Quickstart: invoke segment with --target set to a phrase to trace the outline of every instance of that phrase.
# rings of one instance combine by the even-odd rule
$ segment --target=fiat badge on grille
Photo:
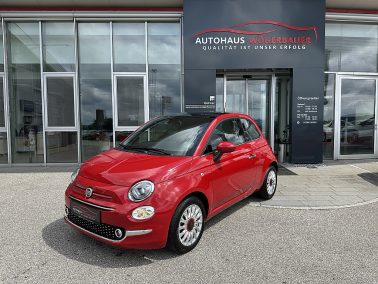
[[[89,187],[87,188],[86,188],[85,192],[85,196],[86,198],[90,198],[91,197],[93,193],[93,189]]]

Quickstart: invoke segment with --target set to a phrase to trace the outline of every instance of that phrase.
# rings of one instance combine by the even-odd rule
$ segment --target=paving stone
[[[330,195],[334,196],[336,195],[332,190],[332,189],[327,190],[329,191],[314,191],[308,192],[308,195],[313,196],[319,196]]]
[[[313,200],[311,201],[303,201],[304,205],[310,207],[323,207],[332,206],[334,205],[332,201],[324,200]]]
[[[307,207],[311,208],[322,207],[330,207],[356,204],[372,200],[378,197],[378,186],[368,180],[362,178],[362,174],[372,173],[374,177],[373,171],[377,172],[377,181],[378,179],[378,164],[377,160],[368,160],[368,162],[354,166],[353,162],[340,161],[336,162],[334,161],[329,165],[311,169],[301,166],[284,165],[290,170],[297,174],[296,176],[281,176],[278,181],[280,193],[271,200],[260,204],[265,205],[286,207]]]
[[[353,192],[351,191],[338,191],[334,193],[338,196],[352,196],[350,197],[358,195],[359,191],[357,190],[354,191]]]
[[[281,195],[283,196],[273,196],[275,197],[271,200],[280,201],[284,201],[297,200],[295,201],[307,200],[306,197],[306,196],[299,195],[293,196]]]
[[[348,183],[338,182],[336,182],[330,186],[334,187],[332,188],[346,188],[350,187],[350,184]]]
[[[308,192],[327,192],[332,191],[333,188],[331,186],[325,187],[318,187],[318,185],[314,185]]]
[[[331,201],[334,205],[335,206],[342,206],[353,205],[364,202],[364,201],[348,200],[333,200],[335,201]]]
[[[355,192],[361,189],[359,188],[349,187],[346,187],[342,188],[332,188],[333,191],[337,193],[338,192]]]
[[[378,197],[378,193],[377,192],[367,191],[362,191],[362,190],[358,192],[357,195],[360,196],[358,195],[369,196],[371,198],[373,196]]]
[[[321,195],[317,196],[307,196],[305,197],[307,201],[330,201],[335,200],[332,196],[326,195]]]
[[[279,201],[272,200],[265,202],[261,202],[262,207],[263,206],[265,205],[270,206],[295,207],[304,207],[305,205],[303,201],[293,200],[285,200]]]
[[[361,198],[357,196],[341,196],[339,197],[338,198],[334,200],[336,201],[345,202],[350,202],[347,204],[354,203],[358,203],[363,202],[365,201]]]
[[[361,199],[365,202],[372,200],[372,196],[368,195],[357,195],[359,196],[355,196]]]
[[[287,189],[285,190],[294,191],[300,191],[309,190],[310,188],[303,186],[293,185],[289,186],[291,185],[287,185],[285,188]]]
[[[288,196],[293,196],[291,195],[298,196],[304,196],[309,195],[309,193],[305,191],[285,191],[280,193],[283,195]]]

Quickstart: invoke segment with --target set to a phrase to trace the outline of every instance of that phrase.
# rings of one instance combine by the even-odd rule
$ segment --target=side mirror
[[[237,146],[230,142],[222,141],[224,142],[221,142],[217,145],[215,154],[214,155],[214,162],[216,162],[220,160],[221,156],[225,153],[230,153],[234,151],[235,151],[236,147]]]
[[[235,151],[236,147],[237,146],[230,142],[223,141],[218,144],[216,148],[217,151],[223,154],[224,153],[229,153]]]

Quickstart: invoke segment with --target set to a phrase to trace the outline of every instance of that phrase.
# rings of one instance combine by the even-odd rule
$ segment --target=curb
[[[250,206],[257,207],[273,208],[280,209],[284,209],[305,210],[331,210],[348,208],[362,206],[378,202],[378,198],[374,198],[374,199],[368,201],[352,204],[345,205],[325,206],[313,207],[309,206],[301,207],[285,206],[275,205],[266,205],[260,203],[262,202],[254,203],[250,203]]]

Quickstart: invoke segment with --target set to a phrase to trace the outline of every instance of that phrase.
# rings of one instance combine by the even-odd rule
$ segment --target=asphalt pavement
[[[185,255],[179,256],[165,250],[148,251],[122,250],[107,246],[77,232],[64,223],[62,218],[64,206],[64,190],[69,181],[70,169],[64,168],[43,168],[35,170],[5,169],[0,174],[0,245],[0,282],[5,283],[219,283],[378,283],[378,202],[355,207],[323,210],[302,210],[257,206],[253,198],[249,198],[232,207],[209,221],[199,245],[191,252]]]

